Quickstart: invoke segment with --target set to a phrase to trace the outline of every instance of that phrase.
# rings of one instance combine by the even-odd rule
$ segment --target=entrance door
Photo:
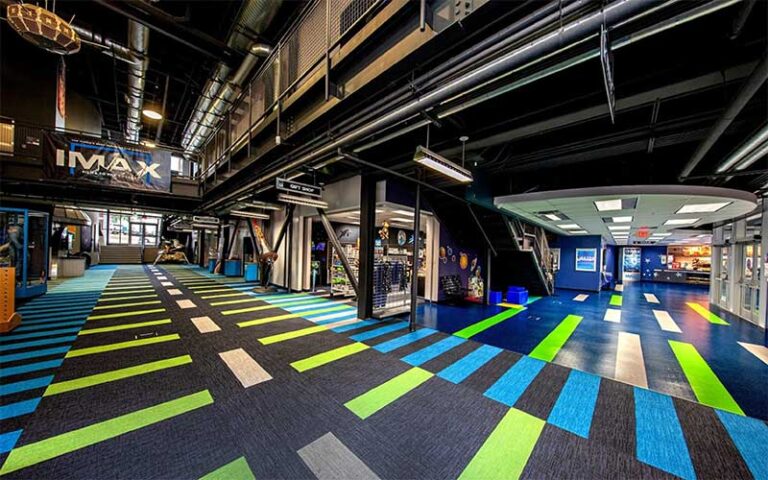
[[[744,245],[741,266],[741,275],[739,285],[739,315],[744,318],[754,323],[758,323],[759,317],[758,304],[759,306],[759,292],[760,278],[762,273],[760,267],[761,251],[761,247],[759,243],[755,242]]]

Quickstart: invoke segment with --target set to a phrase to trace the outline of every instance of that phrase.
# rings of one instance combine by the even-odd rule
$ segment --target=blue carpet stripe
[[[6,453],[12,450],[20,437],[23,430],[17,430],[12,432],[4,433],[0,434],[0,454]]]
[[[5,355],[0,355],[0,363],[10,362],[35,358],[63,354],[69,350],[69,345],[64,347],[51,348]]]
[[[63,361],[63,357],[62,359],[52,360],[27,364],[18,366],[0,368],[0,378],[29,373],[31,372],[43,370],[54,369],[60,367]]]
[[[27,312],[23,311],[17,312],[22,315],[22,319],[28,319],[54,317],[66,315],[85,314],[89,313],[92,309],[92,307],[77,309],[67,309],[64,307],[60,307],[52,310],[44,310]]]
[[[15,329],[14,332],[18,332],[33,331],[49,329],[56,329],[61,327],[78,326],[78,325],[82,326],[85,322],[85,317],[81,320],[60,322],[50,323],[44,323],[28,325],[23,325]]]
[[[8,395],[17,393],[38,388],[42,388],[48,386],[52,381],[54,377],[51,375],[49,376],[36,378],[0,385],[0,395]]]
[[[634,387],[636,427],[636,453],[639,460],[650,465],[688,480],[692,480],[696,477],[682,429],[677,416],[672,398],[668,396],[640,388]]]
[[[408,355],[402,358],[403,361],[414,366],[419,366],[437,357],[463,343],[467,340],[454,336],[450,336],[438,342]]]
[[[77,328],[59,328],[59,329],[40,332],[18,333],[14,332],[0,337],[0,350],[13,344],[8,343],[24,339],[43,337],[71,333],[76,333],[81,329]]]
[[[733,441],[755,479],[768,479],[768,460],[766,456],[768,445],[768,425],[755,418],[746,417],[715,409],[717,415]]]
[[[40,397],[13,403],[0,406],[0,420],[5,420],[34,412],[40,401]]]
[[[315,322],[318,325],[323,325],[336,322],[354,319],[358,316],[356,311],[353,311],[348,314],[338,317],[330,319],[323,320]]]
[[[21,349],[51,345],[74,342],[77,338],[76,334],[75,336],[59,337],[47,339],[43,339],[9,344],[0,345],[0,353],[10,351]]]
[[[404,322],[398,322],[393,324],[385,326],[365,332],[353,335],[349,337],[351,340],[358,341],[363,341],[372,339],[398,330],[403,329],[408,327],[408,323]]]
[[[530,357],[524,356],[513,365],[484,393],[485,396],[500,402],[508,406],[512,407],[546,364],[546,362],[536,359]]]
[[[588,438],[600,386],[600,377],[579,371],[572,370],[548,418],[548,422],[554,425],[584,438]]]
[[[375,320],[361,320],[361,321],[346,325],[334,328],[330,331],[337,333],[342,333],[347,331],[356,329],[376,324],[379,321]]]
[[[481,367],[490,361],[503,351],[502,349],[488,345],[481,345],[481,346],[442,370],[436,375],[443,379],[456,384],[460,383]]]
[[[89,313],[83,313],[85,314],[80,314],[69,316],[56,317],[56,318],[49,317],[37,319],[28,319],[25,317],[22,318],[22,326],[26,325],[53,324],[60,322],[66,321],[83,320],[88,317]]]
[[[428,328],[424,328],[401,336],[375,346],[374,348],[380,352],[387,353],[420,340],[436,333],[438,331]]]

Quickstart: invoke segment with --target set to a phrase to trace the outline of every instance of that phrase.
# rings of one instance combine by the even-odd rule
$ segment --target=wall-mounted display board
[[[582,272],[596,272],[598,262],[597,253],[597,249],[591,248],[576,248],[575,265],[575,270]]]

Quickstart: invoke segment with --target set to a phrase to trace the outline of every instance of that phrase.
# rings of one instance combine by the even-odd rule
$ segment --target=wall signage
[[[583,272],[597,272],[597,249],[591,248],[590,249],[576,248],[575,265],[575,270]]]
[[[322,190],[321,187],[293,181],[281,178],[276,178],[276,188],[287,192],[298,193],[315,197],[321,197]]]
[[[171,152],[166,150],[143,148],[137,145],[128,146],[110,141],[51,132],[45,132],[43,153],[44,177],[49,179],[108,187],[150,191],[170,191],[171,181],[170,164]]]

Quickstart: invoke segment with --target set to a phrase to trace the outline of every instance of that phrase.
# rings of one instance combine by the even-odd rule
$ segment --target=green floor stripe
[[[141,289],[130,291],[108,292],[106,292],[102,293],[102,296],[106,296],[123,295],[138,293],[141,294],[152,293],[156,291],[152,288],[144,288],[146,289]]]
[[[328,330],[328,326],[320,325],[287,332],[260,338],[257,340],[264,345],[268,345],[304,336]]]
[[[363,343],[355,343],[334,349],[300,360],[291,363],[290,365],[299,372],[304,372],[327,364],[335,361],[355,354],[370,348],[369,346]]]
[[[153,294],[134,296],[115,297],[109,298],[100,298],[98,301],[99,305],[104,302],[108,302],[124,300],[130,300],[148,298],[157,298],[157,293]]]
[[[207,389],[193,394],[78,429],[33,443],[16,448],[9,454],[0,472],[1,475],[16,471],[107,440],[212,404],[213,399]]]
[[[510,318],[524,310],[524,308],[509,308],[493,316],[478,322],[456,332],[453,335],[463,338],[468,339],[473,336],[492,327],[497,324],[502,322]]]
[[[622,306],[623,299],[621,295],[611,295],[609,304],[612,306]]]
[[[230,292],[234,290],[233,288],[229,287],[225,288],[220,288],[218,289],[208,290],[204,292],[193,292],[197,294],[203,293],[207,293],[226,292]]]
[[[142,306],[147,305],[160,304],[161,303],[160,299],[155,301],[151,301],[135,302],[130,303],[109,305],[101,306],[97,306],[92,309],[94,310],[112,309],[136,306]]]
[[[48,386],[43,396],[51,396],[94,386],[119,380],[154,372],[187,364],[192,363],[192,358],[188,355],[184,355],[176,357],[106,372],[55,383]]]
[[[552,361],[575,330],[584,317],[573,315],[568,315],[529,353],[529,356],[541,360],[548,362]]]
[[[508,480],[516,479],[520,477],[540,436],[545,425],[544,421],[512,407],[500,421],[472,459],[459,477],[460,480],[489,480],[493,479]]]
[[[138,285],[130,286],[110,287],[106,287],[104,290],[108,292],[119,290],[130,290],[140,288],[140,284]]]
[[[228,293],[224,294],[208,295],[202,296],[199,298],[206,299],[222,298],[229,297],[240,296],[244,296],[248,295],[248,292],[237,292],[235,293]]]
[[[709,322],[713,324],[722,325],[730,325],[728,322],[704,307],[697,303],[692,302],[688,302],[687,305]]]
[[[106,327],[96,328],[84,329],[79,332],[79,335],[85,335],[109,332],[132,329],[172,323],[171,319],[164,319],[160,320],[135,323],[124,324]]]
[[[137,311],[127,312],[123,312],[110,314],[92,315],[87,318],[87,320],[99,320],[104,319],[119,318],[138,315],[143,315],[148,314],[165,312],[165,308],[159,308],[157,309],[141,310]]]
[[[328,313],[343,310],[351,308],[346,305],[337,306],[320,309],[280,315],[236,323],[240,327],[246,327],[260,325],[289,319],[298,318],[315,314]]]
[[[214,302],[211,303],[212,306],[216,306],[245,303],[252,302],[264,301],[266,302],[281,299],[288,299],[302,296],[306,296],[306,294],[292,294],[290,295],[279,295],[255,296],[250,298],[244,299],[229,300]],[[326,299],[322,297],[318,297],[313,299],[304,299],[309,300],[320,301]]]
[[[320,298],[318,299],[314,299],[300,300],[275,304],[271,304],[232,310],[227,310],[220,312],[224,315],[229,315],[241,313],[260,311],[279,308],[298,306],[305,305],[310,305],[314,303],[318,303],[327,302],[328,300],[324,298]]]
[[[681,367],[698,401],[703,404],[740,415],[746,415],[711,368],[692,344],[688,343],[669,340],[669,344]]]
[[[111,344],[83,348],[70,350],[65,356],[65,358],[70,358],[83,356],[124,349],[137,347],[181,339],[178,334],[172,334],[170,335],[160,336],[122,342]]]
[[[364,420],[417,387],[435,375],[416,366],[359,396],[345,403],[346,407],[360,418]]]
[[[241,457],[211,472],[200,478],[200,480],[256,480],[245,458]]]

